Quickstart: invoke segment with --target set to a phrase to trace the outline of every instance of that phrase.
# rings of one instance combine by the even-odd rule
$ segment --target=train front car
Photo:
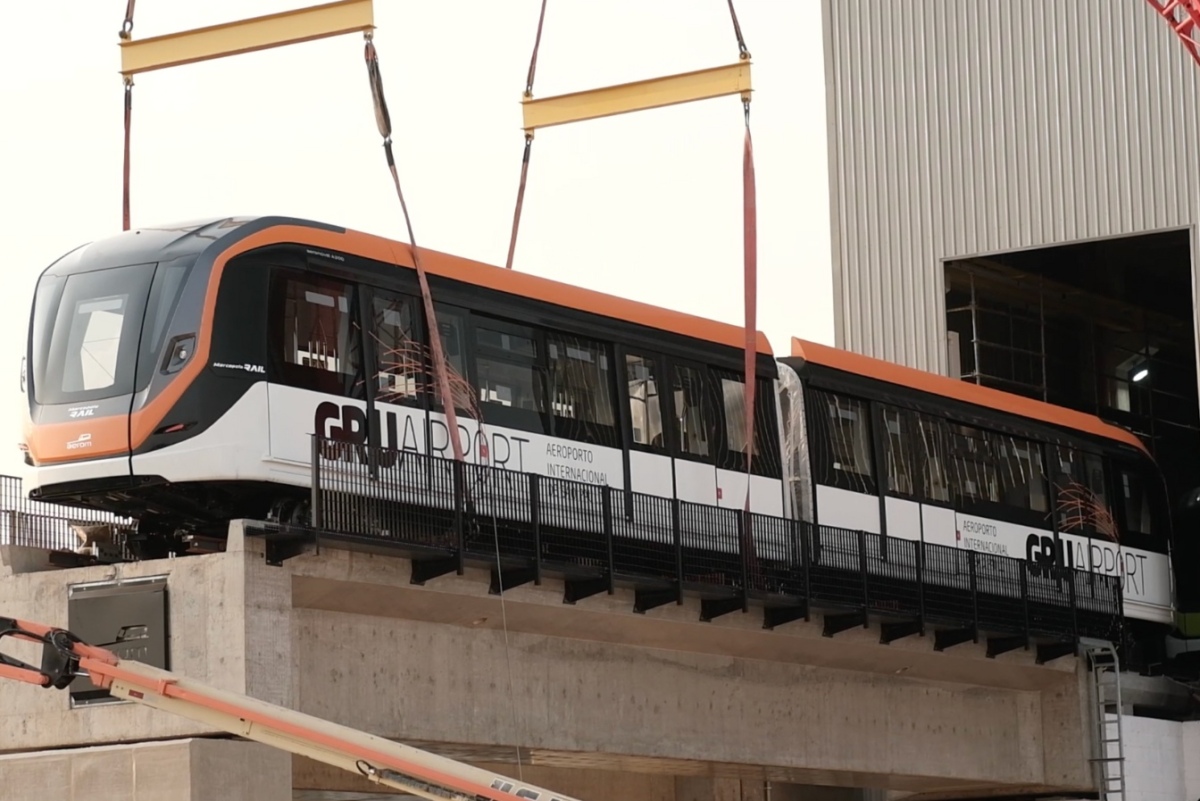
[[[205,252],[222,250],[217,243],[246,222],[223,218],[163,228],[138,229],[77,248],[53,263],[39,276],[32,308],[27,346],[24,388],[29,405],[24,434],[27,494],[37,499],[143,517],[147,526],[163,525],[190,512],[185,495],[156,492],[172,478],[153,468],[185,455],[166,450],[210,428],[224,411],[213,404],[212,387],[205,386],[204,360],[209,343],[202,337],[211,320],[215,292],[209,287],[213,258],[204,259]],[[158,455],[148,472],[137,463],[141,455]]]

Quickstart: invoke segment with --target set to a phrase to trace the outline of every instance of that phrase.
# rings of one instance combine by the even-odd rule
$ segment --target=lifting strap
[[[509,246],[506,263],[506,269],[512,269],[514,255],[528,172],[533,136],[532,131],[526,131],[525,142],[517,198],[515,206]],[[538,53],[543,29],[547,0],[542,0],[537,29],[527,76],[527,80],[524,96],[528,98],[532,98],[533,87]]]
[[[390,114],[387,107],[377,55],[371,32],[367,30],[364,34],[365,44],[364,53],[374,104],[377,125],[383,140],[387,164],[400,202],[408,233],[414,265],[419,281],[430,339],[432,363],[437,397],[446,416],[448,435],[457,461],[464,462],[464,453],[458,429],[454,397],[451,391],[439,328],[429,286],[398,175],[392,147]]]
[[[129,231],[131,224],[130,204],[131,148],[131,124],[133,75],[124,75],[124,134],[123,157],[123,190],[122,199],[123,231]],[[127,0],[127,6],[124,20],[118,36],[122,39],[127,40],[131,39],[135,4],[136,0]]]
[[[743,222],[745,339],[744,344],[744,427],[747,488],[744,502],[741,549],[749,575],[756,575],[758,567],[751,534],[751,484],[755,454],[755,430],[757,338],[757,257],[756,190],[752,140],[750,126],[750,95],[748,91],[743,93],[745,128],[743,155]],[[506,269],[512,269],[516,242],[526,186],[533,134],[533,130],[527,127],[520,178],[506,263]],[[524,95],[525,100],[531,100],[538,53],[542,36],[547,0],[542,0],[537,29],[530,62]],[[750,55],[732,0],[727,1],[741,61],[749,61]]]
[[[745,388],[744,392],[747,486],[744,506],[741,551],[746,561],[748,575],[753,578],[758,576],[758,566],[752,533],[751,495],[752,467],[756,452],[755,433],[757,338],[757,254],[756,187],[750,119],[750,98],[747,94],[743,99],[745,129],[743,153],[743,223],[745,340],[744,367]],[[732,0],[727,0],[741,59],[746,60],[750,57]]]

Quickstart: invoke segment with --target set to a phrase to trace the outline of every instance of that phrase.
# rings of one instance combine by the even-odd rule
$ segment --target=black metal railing
[[[0,545],[13,545],[50,550],[73,550],[80,544],[77,536],[71,528],[71,524],[92,523],[110,523],[127,526],[135,524],[132,520],[101,511],[74,507],[30,499],[23,491],[21,478],[14,476],[0,475]]]
[[[400,548],[413,558],[414,581],[423,581],[473,562],[492,565],[495,591],[553,574],[564,577],[568,602],[627,583],[636,589],[638,611],[694,594],[703,598],[708,617],[745,607],[747,598],[760,599],[768,609],[768,624],[807,616],[810,608],[826,609],[826,634],[866,622],[867,615],[946,628],[945,644],[1003,634],[1027,644],[1033,637],[1072,643],[1082,636],[1116,639],[1122,610],[1120,578],[1066,568],[1047,569],[1028,561],[768,516],[446,459],[313,437],[313,525],[318,532],[372,545]]]

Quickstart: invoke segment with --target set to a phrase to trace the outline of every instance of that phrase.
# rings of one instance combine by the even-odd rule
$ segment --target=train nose
[[[129,454],[128,415],[115,415],[107,417],[76,421],[43,424],[35,427],[26,437],[26,446],[33,464],[40,466],[78,460],[93,460]]]

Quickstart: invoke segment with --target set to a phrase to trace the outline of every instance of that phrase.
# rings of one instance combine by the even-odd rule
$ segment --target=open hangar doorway
[[[981,256],[944,262],[949,375],[1086,412],[1135,431],[1143,440],[1165,474],[1175,524],[1174,555],[1178,601],[1183,612],[1200,612],[1200,584],[1179,581],[1180,569],[1200,563],[1200,538],[1191,531],[1200,521],[1195,508],[1188,512],[1186,498],[1200,483],[1200,391],[1198,387],[1193,278],[1195,233],[1188,228]]]

